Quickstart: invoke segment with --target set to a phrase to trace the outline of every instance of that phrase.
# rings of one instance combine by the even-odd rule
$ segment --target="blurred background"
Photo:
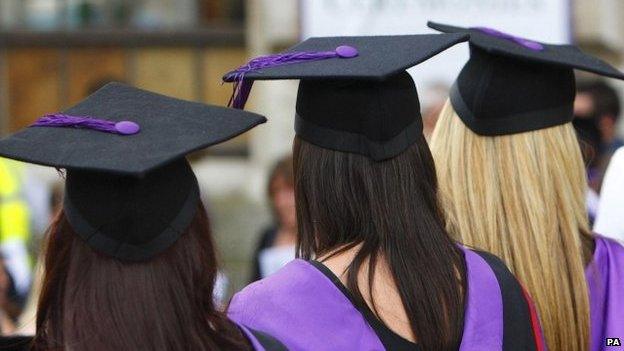
[[[109,81],[119,81],[179,98],[221,105],[227,104],[232,86],[220,84],[222,74],[254,56],[276,52],[310,36],[431,33],[426,27],[427,20],[470,26],[489,26],[518,35],[554,43],[573,43],[622,69],[624,49],[624,2],[619,0],[92,0],[0,0],[0,132],[4,135],[29,125],[43,114],[59,111],[76,103]],[[292,176],[288,169],[293,130],[292,119],[297,88],[297,82],[257,82],[247,109],[268,115],[269,122],[234,140],[191,156],[208,208],[223,265],[220,298],[224,301],[251,280],[271,271],[293,255],[294,232],[292,190]],[[0,160],[0,247],[9,276],[0,278],[0,288],[10,291],[11,303],[6,303],[9,319],[15,320],[27,302],[40,242],[54,208],[62,196],[61,179],[55,170]],[[580,135],[586,135],[593,193],[590,198],[599,197],[601,175],[612,151],[619,146],[624,127],[619,121],[619,100],[624,93],[624,85],[614,81],[603,82],[589,74],[579,74],[579,99],[576,110]],[[467,47],[464,43],[411,70],[419,90],[426,132],[433,128],[439,108],[446,98],[448,88],[467,57]],[[287,248],[271,252],[270,247]]]

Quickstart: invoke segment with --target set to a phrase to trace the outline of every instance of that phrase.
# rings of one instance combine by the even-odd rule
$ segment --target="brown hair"
[[[343,252],[360,244],[360,248],[347,270],[347,287],[353,294],[358,304],[366,304],[356,277],[361,270],[368,270],[368,290],[372,291],[377,260],[386,260],[396,284],[413,333],[423,350],[457,350],[460,344],[464,320],[464,302],[465,262],[461,251],[445,230],[442,215],[438,202],[436,173],[433,160],[423,135],[399,156],[380,162],[376,162],[364,156],[321,148],[296,137],[294,145],[295,189],[299,238],[298,247],[299,255],[306,259]],[[376,301],[372,300],[373,311],[377,312]]]
[[[213,299],[213,289],[217,272],[217,264],[207,216],[203,206],[200,202],[196,215],[189,227],[173,246],[163,253],[145,262],[127,263],[105,256],[92,250],[71,228],[62,210],[58,213],[49,230],[45,251],[43,287],[38,305],[37,322],[37,332],[34,343],[34,350],[88,349],[93,350],[136,350],[140,349],[159,350],[246,350],[251,348],[239,329],[222,312],[217,311]]]

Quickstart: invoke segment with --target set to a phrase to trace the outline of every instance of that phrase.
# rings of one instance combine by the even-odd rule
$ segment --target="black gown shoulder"
[[[7,336],[3,337],[0,337],[0,350],[5,351],[23,351],[30,350],[33,340],[33,336]]]
[[[246,328],[250,331],[253,336],[264,349],[266,351],[289,351],[284,344],[274,337],[264,332],[247,327]]]
[[[536,312],[535,307],[522,286],[513,274],[499,257],[491,253],[472,249],[473,251],[483,258],[493,271],[495,275],[500,287],[503,305],[503,351],[509,351],[516,350],[537,351],[542,349],[544,341]]]
[[[9,336],[5,337],[0,337],[0,351],[27,351],[31,349],[33,340],[34,340],[33,336]],[[247,328],[252,334],[265,351],[289,351],[280,341],[268,334],[257,330],[252,329],[247,327]]]

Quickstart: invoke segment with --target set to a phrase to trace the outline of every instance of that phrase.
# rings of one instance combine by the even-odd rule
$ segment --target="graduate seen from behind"
[[[584,53],[574,46],[545,44],[482,27],[462,28],[430,23],[431,27],[447,33],[470,33],[470,57],[451,89],[450,98],[442,112],[432,137],[431,145],[438,172],[441,193],[445,196],[449,231],[466,244],[490,251],[501,257],[526,287],[536,303],[550,350],[603,350],[608,338],[624,338],[624,248],[614,241],[591,234],[584,198],[588,187],[580,147],[572,124],[575,89],[574,68],[623,80],[624,74],[602,61]]]
[[[267,335],[231,321],[214,305],[213,294],[217,265],[208,219],[201,201],[197,179],[185,157],[187,153],[222,142],[242,133],[265,121],[264,117],[251,113],[179,100],[117,83],[110,83],[77,105],[61,113],[44,116],[31,126],[0,141],[0,156],[66,170],[64,203],[49,229],[45,247],[43,284],[37,310],[37,330],[34,338],[4,339],[1,346],[34,350],[283,350],[278,341]]]
[[[296,135],[293,150],[299,257],[271,276],[252,284],[233,297],[227,313],[233,320],[276,336],[292,350],[540,350],[542,341],[539,326],[530,302],[520,286],[501,261],[488,253],[472,251],[457,244],[445,230],[438,202],[435,168],[422,129],[419,101],[414,82],[405,70],[466,39],[465,35],[427,35],[312,38],[280,54],[258,58],[224,76],[224,80],[234,82],[233,106],[241,108],[255,79],[300,79],[295,118]]]

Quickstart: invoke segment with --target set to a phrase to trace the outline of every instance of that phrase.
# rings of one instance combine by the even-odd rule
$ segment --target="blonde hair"
[[[447,223],[447,230],[464,243],[493,253],[501,257],[530,293],[538,309],[547,344],[551,350],[586,350],[589,346],[589,307],[588,290],[584,273],[583,236],[590,237],[585,202],[587,184],[583,161],[577,139],[571,123],[535,131],[491,137],[477,135],[465,126],[447,100],[432,136],[431,149],[435,160]]]

